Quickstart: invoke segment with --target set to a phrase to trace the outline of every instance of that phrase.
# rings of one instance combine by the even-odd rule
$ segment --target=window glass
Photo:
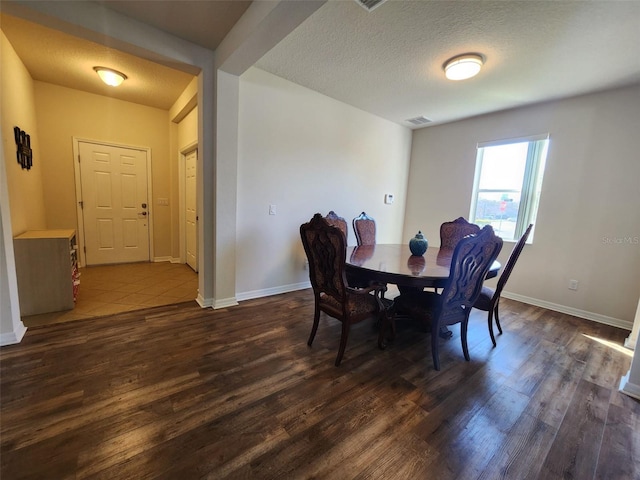
[[[510,140],[503,143],[497,142],[477,146],[476,171],[470,216],[471,221],[481,226],[490,224],[499,236],[506,240],[518,240],[530,223],[535,223],[548,145],[548,136],[529,139]],[[533,238],[533,231],[528,240],[530,243]]]

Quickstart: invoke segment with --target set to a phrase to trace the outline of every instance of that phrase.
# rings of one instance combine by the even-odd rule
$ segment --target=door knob
[[[146,203],[142,203],[141,206],[141,208],[147,208],[147,204]]]
[[[145,210],[144,212],[140,212],[138,213],[144,216],[148,215],[147,214],[147,213]]]

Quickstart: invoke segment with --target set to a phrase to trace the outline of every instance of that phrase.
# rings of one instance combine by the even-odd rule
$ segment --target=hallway
[[[187,265],[163,262],[159,263],[143,263],[97,266],[81,268],[80,284],[75,309],[23,317],[22,321],[26,327],[32,327],[98,317],[163,305],[194,301],[198,292],[198,275]]]

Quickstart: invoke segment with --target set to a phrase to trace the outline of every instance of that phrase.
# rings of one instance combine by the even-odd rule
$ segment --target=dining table
[[[412,255],[408,244],[376,244],[370,245],[351,246],[347,248],[346,273],[350,283],[367,284],[372,281],[384,284],[395,284],[401,293],[414,289],[420,290],[431,287],[436,289],[445,287],[449,276],[454,249],[433,247],[429,246],[422,256]],[[496,259],[492,264],[485,278],[488,279],[496,277],[502,265]],[[444,325],[438,333],[440,337],[447,339],[451,337],[453,333]],[[378,341],[381,348],[387,343],[382,328]],[[393,323],[393,319],[385,317],[385,323]],[[390,301],[388,309],[394,302]]]
[[[428,247],[423,256],[412,255],[408,244],[375,244],[371,245],[352,246],[347,248],[346,272],[349,277],[363,280],[374,281],[385,284],[395,284],[401,289],[411,287],[422,289],[430,287],[437,288],[444,288],[449,277],[450,267],[454,249],[448,248]],[[500,263],[496,260],[492,264],[486,277],[487,279],[496,277],[501,267]]]

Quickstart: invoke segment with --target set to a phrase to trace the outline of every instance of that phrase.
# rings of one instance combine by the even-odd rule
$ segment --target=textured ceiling
[[[32,77],[37,80],[162,109],[169,109],[192,79],[193,75],[165,66],[95,43],[88,41],[3,13],[0,18],[0,26]],[[182,1],[178,0],[148,1],[109,1],[94,2],[118,12],[198,45],[214,50],[250,5],[251,1]],[[93,69],[94,66],[106,66],[125,73],[129,78],[117,88],[107,86],[101,82]]]
[[[423,115],[432,120],[434,124],[537,102],[580,94],[640,82],[640,2],[594,1],[391,1],[383,4],[370,13],[352,1],[329,1],[258,62],[258,67],[279,76],[392,121],[409,126],[404,120]],[[479,52],[487,59],[479,76],[465,81],[453,82],[445,79],[441,66],[448,58],[467,52]]]
[[[409,118],[425,116],[436,124],[538,102],[577,95],[640,82],[640,1],[579,1],[389,0],[370,13],[351,0],[330,0],[259,61],[256,66],[281,77],[371,113],[406,126]],[[2,15],[2,29],[35,79],[165,109],[172,104],[192,77],[187,74],[15,18]],[[202,47],[214,49],[250,4],[246,1],[186,0],[108,1],[95,2]],[[445,80],[441,66],[449,57],[468,52],[481,53],[487,60],[478,77],[458,83]],[[117,89],[103,86],[91,68],[100,63],[128,74],[130,79]]]
[[[192,75],[88,41],[14,17],[3,14],[0,20],[2,29],[33,79],[95,94],[113,97],[122,100],[168,110],[193,78]],[[95,66],[103,66],[115,69],[126,74],[128,79],[119,87],[109,87],[100,80],[93,68]]]
[[[123,14],[198,45],[215,50],[233,26],[249,6],[252,1],[240,0],[130,0],[123,1],[113,0],[95,2]]]

